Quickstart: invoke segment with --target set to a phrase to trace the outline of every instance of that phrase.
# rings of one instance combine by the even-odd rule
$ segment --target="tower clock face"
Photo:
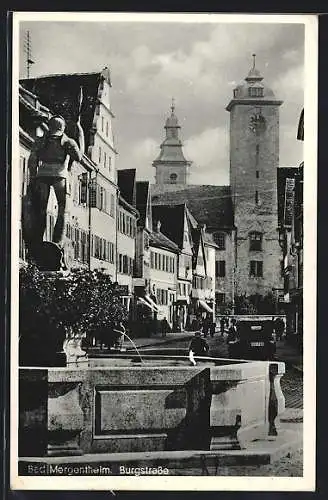
[[[250,120],[249,127],[252,132],[258,135],[264,132],[266,127],[266,122],[264,117],[261,113],[257,112],[256,112],[251,115]]]

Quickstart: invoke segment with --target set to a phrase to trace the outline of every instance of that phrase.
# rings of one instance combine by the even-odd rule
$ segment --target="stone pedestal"
[[[20,456],[68,455],[84,453],[106,453],[209,448],[209,438],[210,378],[208,368],[170,367],[118,367],[102,369],[20,369]],[[36,435],[41,429],[43,438],[43,446],[36,448],[32,440],[26,441],[26,435]],[[37,390],[39,395],[30,412],[28,394]],[[42,391],[38,390],[41,383]]]

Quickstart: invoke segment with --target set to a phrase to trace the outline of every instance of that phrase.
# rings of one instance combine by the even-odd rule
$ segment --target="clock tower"
[[[281,274],[280,267],[281,251],[278,240],[277,195],[277,168],[279,164],[279,108],[282,102],[276,98],[273,92],[266,84],[256,66],[255,55],[253,55],[253,65],[244,81],[233,90],[233,97],[226,108],[230,113],[230,181],[236,231],[236,250],[235,291],[237,295],[264,295],[281,286]]]

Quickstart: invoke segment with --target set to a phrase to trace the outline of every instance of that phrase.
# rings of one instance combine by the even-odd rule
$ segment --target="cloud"
[[[32,76],[47,73],[98,71],[106,65],[111,68],[112,80],[112,105],[116,118],[113,125],[119,152],[117,168],[138,168],[138,176],[153,179],[154,171],[151,164],[158,154],[163,135],[164,122],[169,110],[172,96],[176,98],[176,110],[182,129],[186,153],[195,164],[191,178],[192,182],[212,182],[222,184],[222,179],[226,177],[229,164],[228,144],[229,114],[224,110],[231,97],[233,87],[246,76],[252,62],[252,52],[257,53],[257,66],[278,97],[284,100],[280,115],[281,131],[281,164],[296,163],[299,155],[293,136],[303,102],[303,87],[304,29],[303,25],[247,23],[240,24],[208,23],[112,23],[37,22],[22,24],[22,33],[29,28],[32,37],[33,57],[36,63],[32,68]],[[22,56],[20,63],[22,75],[26,72]]]
[[[136,168],[138,180],[148,180],[152,181],[155,174],[155,170],[152,166],[152,163],[159,154],[159,144],[152,138],[148,137],[140,141],[136,141],[129,146],[129,148],[125,148],[122,153],[118,155],[117,163],[118,169],[131,168]]]
[[[207,129],[200,134],[189,138],[185,143],[185,149],[186,155],[193,163],[191,170],[191,183],[200,184],[204,183],[204,179],[210,175],[214,184],[228,184],[229,174],[229,154],[228,133],[226,129],[222,128],[214,128],[212,129]]]

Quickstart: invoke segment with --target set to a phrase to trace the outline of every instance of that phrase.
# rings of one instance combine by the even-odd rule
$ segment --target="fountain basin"
[[[19,408],[20,419],[19,438],[19,456],[62,456],[83,454],[183,450],[229,450],[245,448],[251,440],[266,437],[271,433],[274,439],[279,414],[284,410],[284,399],[280,386],[280,378],[284,372],[284,363],[239,361],[213,358],[197,359],[197,367],[190,366],[189,357],[143,354],[141,363],[139,356],[126,353],[113,356],[99,356],[90,359],[78,366],[63,368],[21,368]]]

